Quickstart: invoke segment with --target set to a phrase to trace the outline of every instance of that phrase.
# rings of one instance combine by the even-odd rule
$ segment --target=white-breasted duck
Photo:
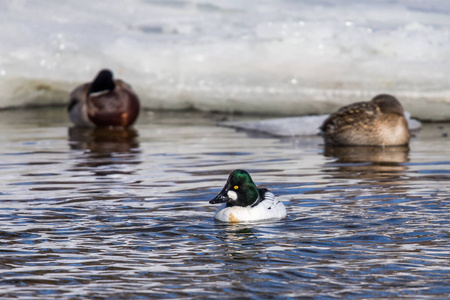
[[[239,169],[233,171],[229,176],[227,181],[221,192],[214,198],[208,202],[212,204],[222,203],[215,215],[215,219],[226,222],[245,222],[274,219],[281,219],[285,218],[287,214],[284,204],[276,198],[274,194],[270,192],[265,188],[257,188],[248,172]]]

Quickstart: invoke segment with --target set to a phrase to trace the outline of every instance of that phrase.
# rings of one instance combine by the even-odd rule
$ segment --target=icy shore
[[[80,83],[91,79],[100,68],[109,67],[120,77],[131,83],[141,98],[144,107],[154,109],[177,109],[194,108],[198,110],[289,115],[322,114],[329,113],[346,104],[357,101],[368,101],[378,93],[390,93],[396,96],[413,117],[425,120],[450,120],[450,1],[377,1],[362,3],[356,0],[282,1],[224,1],[212,0],[160,1],[130,0],[92,1],[88,0],[72,1],[23,0],[0,2],[0,108],[29,105],[61,104],[66,102],[70,90]]]

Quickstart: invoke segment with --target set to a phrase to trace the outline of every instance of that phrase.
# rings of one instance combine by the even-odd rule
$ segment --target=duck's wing
[[[273,193],[269,191],[266,189],[260,189],[260,194],[262,191],[263,195],[263,198],[261,202],[262,205],[263,203],[265,207],[270,210],[271,209],[278,205],[280,202]]]
[[[274,194],[268,191],[264,194],[264,200],[260,203],[258,207],[261,206],[262,212],[263,215],[268,219],[281,219],[285,218],[287,214],[286,209],[283,203],[279,200],[277,198]]]
[[[336,112],[330,115],[321,125],[320,130],[324,133],[328,133],[333,132],[337,130],[344,130],[349,127],[358,126],[364,126],[364,124],[369,124],[380,112],[379,107],[369,102],[358,102],[345,106],[341,108]]]

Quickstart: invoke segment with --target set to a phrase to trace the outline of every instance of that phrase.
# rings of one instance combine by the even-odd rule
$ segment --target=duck
[[[210,204],[221,204],[217,210],[214,218],[219,221],[232,223],[241,222],[248,222],[275,219],[283,219],[287,216],[286,209],[283,203],[275,197],[275,195],[266,188],[258,188],[253,181],[249,173],[245,170],[237,169],[231,172],[225,185],[219,194],[209,201]]]
[[[388,94],[380,94],[367,102],[359,102],[348,105],[341,108],[336,112],[332,114],[324,121],[320,127],[321,134],[324,138],[325,144],[335,146],[408,146],[411,136],[403,107],[399,100],[393,96]]]
[[[68,105],[68,111],[70,120],[77,126],[88,127],[127,127],[132,125],[136,120],[139,114],[140,106],[140,102],[138,97],[129,84],[122,80],[114,78],[112,71],[108,69],[104,69],[99,71],[95,78],[92,82],[85,83],[78,86],[70,93],[70,99]]]

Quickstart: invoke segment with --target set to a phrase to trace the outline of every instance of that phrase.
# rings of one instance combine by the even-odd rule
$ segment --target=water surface
[[[377,297],[446,298],[450,292],[449,199],[450,159],[449,124],[426,124],[411,142],[410,148],[352,148],[324,149],[320,137],[280,139],[215,126],[215,122],[227,116],[187,112],[181,113],[144,113],[134,129],[125,131],[83,130],[70,128],[64,109],[0,111],[0,165],[0,298],[5,299],[81,298],[96,299],[190,298],[287,298],[308,297],[324,299]],[[226,224],[215,222],[212,218],[217,207],[207,202],[223,187],[230,170],[242,167],[251,173],[255,182],[268,188],[284,201],[288,212],[287,220],[250,224]]]

